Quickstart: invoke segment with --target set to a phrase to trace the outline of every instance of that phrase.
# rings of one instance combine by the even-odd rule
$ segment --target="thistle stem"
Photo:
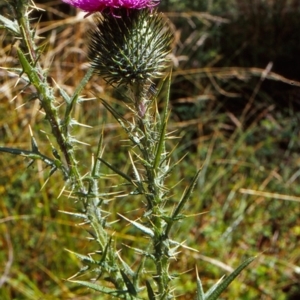
[[[150,225],[152,224],[154,235],[152,239],[153,249],[153,256],[155,257],[156,273],[154,277],[157,284],[159,299],[168,299],[172,298],[169,286],[170,279],[169,272],[169,255],[168,238],[165,233],[166,224],[162,217],[164,204],[163,197],[164,178],[161,173],[159,167],[157,171],[154,168],[154,160],[160,134],[161,134],[160,129],[159,117],[155,115],[157,112],[153,105],[155,103],[147,99],[145,91],[149,88],[149,84],[139,86],[134,90],[135,108],[137,112],[136,122],[142,135],[141,141],[142,147],[140,147],[143,159],[148,162],[145,166],[147,187],[147,192],[145,195],[148,205],[147,209],[150,213],[148,217]],[[160,161],[158,165],[161,165],[162,161],[165,156],[165,154],[160,157]],[[143,108],[143,112],[141,115],[141,105]]]
[[[28,68],[23,68],[23,72],[26,73],[31,83],[36,89],[41,106],[51,127],[52,133],[64,158],[67,168],[67,173],[65,181],[70,181],[73,190],[84,207],[84,213],[86,216],[86,220],[90,225],[93,231],[93,235],[97,241],[101,251],[107,251],[106,262],[109,266],[108,269],[112,270],[109,275],[118,290],[125,290],[126,288],[117,264],[115,250],[110,244],[110,238],[107,233],[103,224],[104,219],[101,215],[101,208],[100,210],[101,199],[98,192],[98,176],[93,169],[91,179],[88,183],[88,189],[84,183],[82,177],[79,171],[73,144],[70,140],[69,129],[69,122],[65,122],[60,119],[57,108],[55,105],[56,100],[52,88],[48,83],[44,72],[38,61],[38,55],[37,48],[28,19],[28,5],[22,1],[17,1],[15,14],[20,28],[22,44],[22,49],[27,55],[21,56]],[[71,118],[72,107],[69,107],[64,119]]]

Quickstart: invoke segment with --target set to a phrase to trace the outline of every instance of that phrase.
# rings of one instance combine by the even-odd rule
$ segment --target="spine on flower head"
[[[148,9],[127,11],[126,9],[121,9],[115,12],[121,17],[116,19],[112,14],[102,16],[96,15],[94,18],[96,26],[90,33],[90,40],[88,56],[96,73],[101,76],[109,83],[113,85],[131,85],[135,83],[140,83],[151,82],[151,80],[162,76],[164,70],[167,66],[169,61],[167,57],[170,51],[170,47],[172,40],[172,36],[168,27],[162,14],[156,13],[150,14]]]

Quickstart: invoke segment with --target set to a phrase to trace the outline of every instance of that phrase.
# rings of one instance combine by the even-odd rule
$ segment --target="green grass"
[[[260,81],[259,77],[263,71],[253,76],[256,65],[242,72],[237,68],[214,70],[213,65],[221,49],[214,44],[207,52],[204,45],[193,49],[193,41],[182,35],[177,42],[175,57],[186,54],[187,58],[174,69],[172,93],[172,111],[169,131],[175,130],[180,139],[169,141],[170,150],[179,141],[179,147],[173,154],[174,161],[188,153],[168,180],[169,187],[180,181],[173,191],[174,206],[198,167],[203,168],[195,191],[185,210],[190,217],[181,222],[176,228],[176,238],[186,241],[185,245],[198,250],[197,252],[184,247],[172,268],[179,275],[175,282],[179,299],[194,299],[196,287],[195,265],[197,265],[205,290],[249,256],[259,256],[233,283],[221,299],[287,299],[288,294],[299,288],[300,231],[299,144],[299,113],[291,103],[282,109],[272,94],[261,85],[248,113],[243,117],[243,109]],[[0,159],[0,275],[0,298],[6,300],[15,299],[104,299],[103,296],[64,281],[76,273],[81,266],[77,259],[64,249],[88,253],[93,251],[93,245],[87,241],[84,226],[77,226],[77,220],[58,212],[62,210],[74,210],[73,200],[64,195],[57,199],[64,184],[59,174],[54,174],[41,190],[48,177],[49,172],[42,163],[35,163],[27,169],[29,161],[2,153]],[[84,34],[89,26],[89,19],[80,22],[65,14],[66,21],[58,21],[54,27],[52,20],[39,25],[46,30],[41,34],[47,36],[42,61],[50,63],[49,76],[53,77],[58,84],[71,92],[87,70]],[[30,89],[21,95],[16,93],[22,84],[15,88],[16,78],[0,68],[0,145],[27,149],[31,146],[28,125],[32,127],[40,148],[46,153],[50,153],[47,137],[47,125],[36,101],[28,101]],[[103,121],[106,147],[105,159],[119,166],[126,172],[130,172],[126,156],[125,135],[99,102],[95,100],[78,105],[75,115],[79,122],[94,126],[90,129],[74,129],[74,135],[91,146],[78,146],[78,155],[82,160],[81,171],[88,170],[92,153],[96,148]],[[142,244],[144,239],[121,221],[114,226],[116,242],[130,261],[136,254],[122,245]],[[112,212],[110,219],[115,219],[117,212],[139,216],[143,211],[134,210],[137,198],[118,198],[106,204],[107,210]],[[218,31],[213,20],[194,19],[201,31],[194,31],[185,23],[190,18],[183,15],[176,26],[185,22],[183,29],[199,38],[203,32],[208,32],[211,39],[217,37]],[[87,98],[93,98],[95,94],[107,99],[117,106],[119,102],[111,96],[111,91],[95,75],[84,91]],[[16,57],[8,43],[9,37],[2,29],[0,40],[0,66],[16,66]],[[118,184],[118,178],[112,177],[100,183],[101,188],[108,191]],[[221,91],[240,94],[236,97],[229,97]],[[192,74],[193,62],[197,62],[198,71]],[[276,74],[270,73],[270,81]],[[220,89],[216,89],[214,78]],[[177,21],[170,14],[171,21]],[[202,52],[206,56],[198,57]],[[219,12],[216,5],[214,11]]]

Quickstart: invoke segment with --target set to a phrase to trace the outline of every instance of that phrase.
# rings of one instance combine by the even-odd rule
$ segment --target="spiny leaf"
[[[218,298],[221,294],[229,285],[241,272],[244,269],[257,257],[253,257],[246,260],[228,276],[223,280],[212,287],[205,295],[205,300],[217,300]]]
[[[51,148],[53,156],[58,160],[61,161],[61,158],[59,153],[52,145],[51,143]]]
[[[82,267],[81,267],[79,271],[67,279],[70,281],[70,280],[79,276],[87,272],[90,268],[90,266],[86,265]]]
[[[170,93],[171,85],[172,71],[171,71],[168,77],[168,83],[166,99],[165,106],[163,107],[165,107],[163,115],[163,122],[166,123],[168,118],[169,110],[169,105]]]
[[[207,296],[213,293],[214,291],[222,281],[225,277],[225,275],[223,275],[209,290],[205,295],[206,296]],[[206,299],[206,298],[207,297],[203,298]]]
[[[4,147],[0,147],[0,152],[4,152],[16,155],[24,156],[33,159],[40,159],[46,163],[46,164],[51,166],[55,165],[54,161],[46,156],[43,155],[43,154],[21,149],[11,148]]]
[[[58,161],[54,161],[46,156],[40,153],[41,152],[36,152],[20,149],[4,147],[0,147],[0,152],[10,153],[11,154],[23,156],[29,158],[33,160],[39,159],[41,160],[49,166],[51,167],[51,175],[57,169],[61,170],[66,178],[68,177],[68,172],[62,164]],[[32,163],[34,162],[30,162],[29,167]],[[39,151],[36,148],[35,151]]]
[[[113,237],[109,237],[109,238],[104,248],[104,249],[101,259],[100,264],[103,264],[107,258],[107,256],[109,252],[111,246],[112,238]],[[98,241],[98,242],[100,245],[101,246],[102,246],[99,240]]]
[[[55,166],[51,168],[49,173],[48,178],[49,178],[57,171],[57,167]]]
[[[122,265],[126,272],[128,274],[133,277],[136,275],[135,273],[130,267],[121,257],[119,253],[117,251],[117,254],[119,258],[120,262],[121,260]]]
[[[192,180],[191,184],[189,186],[185,191],[181,199],[175,209],[171,217],[174,221],[174,222],[169,222],[167,227],[166,230],[166,235],[168,235],[172,226],[173,225],[177,217],[182,210],[186,202],[187,202],[191,195],[197,182],[197,180],[199,176],[201,170],[198,170],[196,174]]]
[[[139,264],[136,269],[136,273],[132,276],[135,283],[138,282],[139,282],[139,280],[141,272],[143,273],[144,269],[144,267],[147,257],[147,255],[142,255],[142,258]],[[147,247],[150,248],[150,245]],[[147,248],[146,252],[148,250]]]
[[[31,144],[32,152],[37,153],[39,153],[39,149],[35,138],[32,136],[31,137]]]
[[[70,212],[68,211],[58,210],[59,212],[69,215],[73,216],[77,218],[79,218],[86,219],[87,217],[85,214],[81,213]]]
[[[138,154],[132,150],[132,151],[134,154],[142,164],[146,167],[151,167],[152,165],[142,157]]]
[[[126,126],[125,125],[127,121],[108,103],[103,99],[101,97],[100,100],[104,106],[113,116],[124,129],[127,130]]]
[[[131,163],[135,178],[136,178],[137,182],[141,183],[139,182],[141,182],[141,178],[137,169],[130,153],[129,151],[128,153]]]
[[[73,109],[83,89],[91,77],[93,73],[93,67],[90,67],[85,75],[75,90],[74,93],[67,103],[68,104],[66,109],[65,116],[68,117]],[[66,97],[65,101],[67,99]]]
[[[91,174],[93,178],[95,178],[99,176],[101,161],[97,159],[96,159],[93,166],[92,165],[92,170]],[[96,158],[98,158],[102,156],[103,144],[103,128],[99,138],[96,154]]]
[[[12,21],[8,19],[1,15],[0,16],[0,22],[4,25],[2,26],[16,35],[16,36],[20,36],[20,29],[18,24],[16,20]]]
[[[162,160],[161,157],[163,152],[165,152],[165,138],[166,128],[167,122],[164,122],[160,132],[160,136],[159,141],[156,148],[156,152],[154,160],[154,164],[153,169],[156,170],[159,166]]]
[[[17,49],[17,52],[19,60],[22,66],[23,70],[27,75],[29,78],[30,82],[34,84],[35,86],[39,86],[40,84],[40,80],[34,67],[30,65],[23,52],[19,49]]]
[[[112,165],[101,158],[99,156],[97,159],[104,163],[104,164],[116,173],[125,179],[130,182],[132,182],[132,179],[126,174],[121,171],[117,168]]]
[[[197,299],[195,300],[204,300],[205,298],[204,292],[203,290],[202,283],[198,274],[198,270],[196,266],[196,273],[197,289]]]
[[[87,262],[92,264],[96,264],[98,263],[89,256],[83,255],[72,251],[67,249],[64,249],[67,251],[72,254],[73,254],[82,261],[85,262]]]
[[[187,155],[187,153],[185,154],[174,163],[173,164],[168,166],[168,168],[165,173],[165,177],[172,173],[172,171],[173,171],[175,167],[177,167],[180,163]],[[172,149],[173,150],[169,152],[164,159],[165,160],[171,157],[171,156],[173,152],[176,148],[176,146]]]
[[[96,291],[100,292],[122,299],[126,299],[126,294],[125,296],[126,291],[122,291],[114,290],[110,288],[106,287],[93,283],[85,281],[73,280],[69,280],[69,282],[72,282],[86,287]]]
[[[134,226],[140,230],[147,235],[151,237],[154,237],[154,232],[149,228],[135,221],[133,221],[125,217],[118,213],[118,215],[119,215],[123,218],[129,222]]]
[[[122,276],[124,282],[127,288],[129,293],[134,296],[138,295],[137,294],[136,290],[133,284],[129,278],[124,271],[120,270],[120,272]]]
[[[177,216],[182,210],[184,205],[190,197],[192,193],[197,182],[197,180],[201,171],[202,170],[198,170],[198,171],[194,177],[190,185],[184,194],[181,200],[178,204],[172,216],[173,218]]]
[[[32,160],[28,163],[27,168],[28,169],[32,166],[35,161],[36,160]]]
[[[63,98],[66,103],[68,104],[72,101],[69,99],[71,99],[70,97],[65,90],[61,88],[57,83],[56,85],[57,87],[60,93],[60,94]]]
[[[146,284],[148,296],[149,300],[155,300],[155,295],[153,290],[149,282],[147,281],[146,280]]]
[[[173,214],[173,217],[176,217],[181,211],[184,205],[190,197],[194,189],[196,184],[197,184],[197,180],[200,174],[201,170],[198,170],[193,179],[190,185],[184,194],[181,200],[175,210]]]

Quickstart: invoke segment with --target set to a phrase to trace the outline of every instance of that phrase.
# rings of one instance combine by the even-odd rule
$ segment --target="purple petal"
[[[112,13],[114,9],[124,8],[129,9],[136,9],[151,8],[158,4],[160,0],[61,0],[64,2],[78,8],[90,13],[99,11],[100,12],[108,8]]]

